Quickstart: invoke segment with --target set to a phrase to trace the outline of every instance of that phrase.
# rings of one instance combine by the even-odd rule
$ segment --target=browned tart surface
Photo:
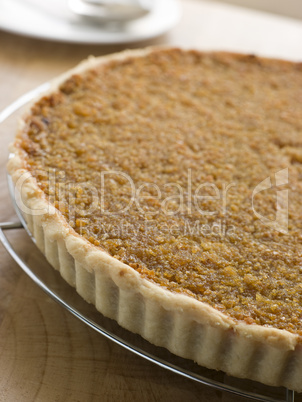
[[[287,330],[302,335],[302,231],[302,65],[298,64],[230,54],[172,50],[155,51],[143,57],[130,57],[123,61],[113,61],[71,77],[55,92],[34,104],[17,144],[25,151],[28,168],[50,200],[59,209],[73,229],[114,257],[131,266],[145,277],[172,291],[187,294],[210,305],[236,319]],[[271,185],[256,191],[265,179],[270,180]],[[277,218],[280,226],[270,225]]]

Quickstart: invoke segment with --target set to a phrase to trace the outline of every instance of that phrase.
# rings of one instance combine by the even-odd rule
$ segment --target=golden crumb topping
[[[143,57],[130,57],[123,61],[112,61],[71,77],[55,92],[36,103],[26,121],[26,127],[19,136],[17,145],[25,151],[27,166],[48,198],[64,216],[72,228],[93,244],[138,271],[143,276],[172,291],[187,294],[212,306],[238,320],[284,329],[302,334],[302,184],[302,64],[223,53],[203,53],[172,49],[154,51]]]

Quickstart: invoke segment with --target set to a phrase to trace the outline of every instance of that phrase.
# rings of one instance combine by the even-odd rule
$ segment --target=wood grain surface
[[[12,260],[0,245],[0,401],[25,402],[33,401],[52,402],[126,401],[139,402],[146,401],[189,402],[198,401],[221,402],[239,402],[245,399],[217,391],[167,371],[139,357],[108,340],[78,320],[56,303],[31,281]],[[302,60],[302,22],[281,18],[211,2],[188,0],[183,2],[183,17],[180,23],[168,34],[147,43],[139,43],[126,46],[104,46],[74,45],[31,39],[0,31],[0,111],[27,91],[63,72],[91,54],[98,56],[129,47],[140,47],[157,44],[204,49],[220,49],[255,53],[270,56]],[[0,217],[1,221],[16,220],[7,191],[5,168],[8,153],[6,148],[13,137],[16,119],[11,119],[0,126],[1,145],[0,150]]]

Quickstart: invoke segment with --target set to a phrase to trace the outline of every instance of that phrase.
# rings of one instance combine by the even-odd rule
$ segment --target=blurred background
[[[290,17],[302,19],[302,1],[300,0],[241,0],[221,0],[221,2],[237,5],[239,6],[251,8],[274,13]]]

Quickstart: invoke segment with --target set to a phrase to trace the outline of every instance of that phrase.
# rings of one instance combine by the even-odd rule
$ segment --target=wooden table
[[[0,400],[5,402],[34,401],[50,402],[123,401],[187,401],[244,401],[238,397],[216,391],[188,380],[152,364],[123,349],[92,330],[72,316],[37,287],[10,258],[4,249],[0,247],[1,264],[0,271]],[[211,2],[188,0],[183,3],[183,17],[179,25],[167,34],[153,41],[127,46],[132,47],[159,44],[205,49],[220,49],[255,53],[270,56],[302,60],[302,22],[281,18]],[[46,42],[18,36],[0,31],[0,110],[27,91],[59,74],[91,54],[100,55],[119,50],[126,46],[88,46]],[[1,140],[0,159],[1,163],[0,180],[1,195],[0,212],[2,221],[16,219],[8,196],[5,173],[7,146],[12,137],[12,126],[1,126]]]

